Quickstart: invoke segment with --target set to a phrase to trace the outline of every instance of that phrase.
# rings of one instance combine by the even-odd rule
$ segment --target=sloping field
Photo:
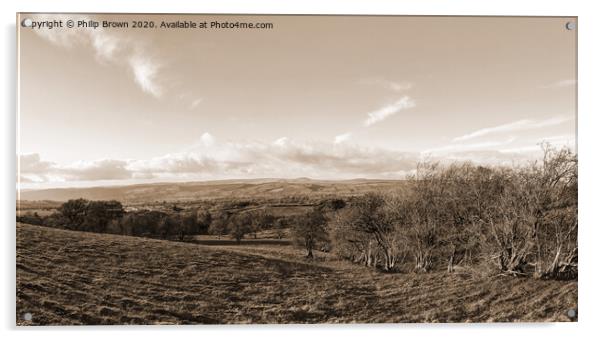
[[[219,247],[119,236],[65,231],[29,225],[17,224],[17,324],[22,325],[67,324],[166,324],[355,322],[546,321],[569,321],[566,311],[577,306],[577,282],[542,281],[507,277],[477,278],[466,275],[430,274],[386,274],[340,262],[321,254],[321,259],[310,263],[303,261],[301,252],[286,246],[227,246]],[[25,313],[33,315],[30,321],[22,320]]]

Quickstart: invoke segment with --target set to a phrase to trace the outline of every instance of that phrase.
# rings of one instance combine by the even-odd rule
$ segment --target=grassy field
[[[17,325],[97,324],[198,324],[243,323],[461,322],[520,321],[570,321],[566,310],[577,307],[577,282],[546,281],[508,277],[485,278],[462,274],[388,274],[342,262],[324,253],[318,253],[317,261],[304,261],[302,252],[290,246],[248,242],[238,245],[225,243],[215,246],[59,230],[23,224],[17,224]],[[31,321],[22,320],[24,313],[32,313]]]

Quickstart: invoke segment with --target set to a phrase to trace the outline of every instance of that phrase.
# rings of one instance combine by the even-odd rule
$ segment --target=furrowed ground
[[[303,261],[303,253],[289,246],[260,244],[210,246],[122,236],[67,231],[17,223],[17,325],[97,324],[196,324],[243,323],[454,322],[525,321],[570,321],[566,311],[577,308],[577,281],[549,281],[509,277],[478,277],[467,274],[388,274],[342,262],[322,253],[314,262]],[[22,320],[24,313],[32,313],[31,321]]]

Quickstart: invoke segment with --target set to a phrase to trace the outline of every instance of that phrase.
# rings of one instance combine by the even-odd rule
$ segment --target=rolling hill
[[[90,187],[82,188],[57,188],[37,190],[21,190],[21,200],[32,201],[48,200],[53,201],[66,201],[70,199],[81,198],[93,200],[115,200],[131,202],[162,201],[186,201],[206,199],[241,197],[249,198],[300,195],[333,195],[342,196],[355,195],[375,190],[386,190],[397,189],[403,186],[404,181],[390,180],[378,180],[360,179],[341,181],[324,181],[302,178],[289,180],[281,179],[225,180],[217,181],[177,183],[160,183],[119,186]]]
[[[250,245],[211,246],[132,237],[61,230],[17,223],[16,281],[17,285],[17,325],[102,324],[217,324],[250,323],[337,323],[414,322],[571,321],[566,312],[577,307],[577,281],[548,281],[504,276],[485,277],[463,273],[402,273],[390,274],[340,261],[329,254],[319,252],[315,261],[303,260],[303,251],[290,246]],[[31,319],[25,320],[24,314],[31,314]]]

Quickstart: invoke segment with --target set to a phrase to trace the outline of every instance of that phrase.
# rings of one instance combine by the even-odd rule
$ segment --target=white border
[[[596,333],[601,297],[601,252],[602,226],[598,212],[599,206],[601,162],[599,148],[602,107],[597,97],[599,92],[601,50],[599,42],[601,34],[602,13],[593,2],[568,0],[560,1],[537,1],[517,0],[495,1],[469,0],[415,0],[411,1],[371,0],[308,0],[291,3],[280,0],[259,1],[239,0],[205,1],[201,4],[194,4],[189,0],[152,1],[128,0],[115,1],[99,0],[78,1],[74,0],[15,0],[1,2],[2,36],[1,56],[4,79],[2,83],[2,102],[4,106],[2,121],[2,193],[1,213],[3,217],[1,254],[2,264],[0,318],[2,322],[0,329],[4,338],[20,337],[31,338],[78,338],[84,335],[99,339],[122,331],[134,335],[141,330],[149,338],[163,338],[170,329],[179,337],[225,337],[236,336],[269,338],[305,338],[316,335],[339,336],[362,338],[369,336],[440,338],[449,335],[467,338],[507,338],[519,336],[533,336],[551,338],[574,338]],[[159,327],[15,328],[15,234],[14,230],[15,196],[15,170],[16,52],[15,12],[127,12],[191,13],[324,14],[401,14],[424,15],[534,15],[579,16],[579,123],[580,229],[579,323],[525,324],[431,325],[427,324],[292,326]]]

